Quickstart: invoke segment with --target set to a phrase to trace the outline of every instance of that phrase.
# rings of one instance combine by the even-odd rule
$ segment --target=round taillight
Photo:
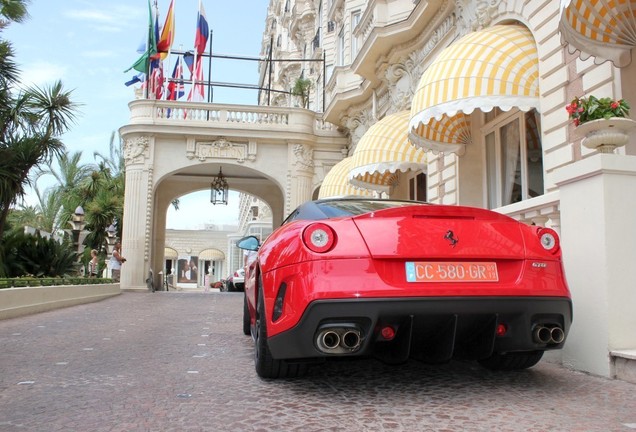
[[[544,249],[550,252],[555,253],[559,250],[559,239],[557,234],[554,230],[547,228],[542,228],[537,231],[539,238],[541,244]]]
[[[303,241],[308,248],[314,252],[321,253],[329,251],[335,245],[335,233],[332,228],[325,224],[321,223],[317,223],[307,226],[303,233]]]

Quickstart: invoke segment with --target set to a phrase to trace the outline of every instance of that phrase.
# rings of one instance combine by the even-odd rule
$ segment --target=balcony
[[[342,134],[332,125],[324,121],[322,115],[300,108],[201,103],[197,102],[165,101],[139,99],[129,103],[131,116],[128,124],[124,127],[127,133],[138,132],[169,130],[175,131],[175,127],[188,128],[191,134],[204,134],[209,133],[208,127],[216,129],[218,134],[240,136],[255,136],[255,138],[282,137],[292,134],[302,141],[303,137],[309,139],[315,136],[337,138],[342,138]]]

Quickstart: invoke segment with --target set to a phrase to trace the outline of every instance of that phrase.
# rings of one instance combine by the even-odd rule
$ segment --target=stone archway
[[[121,284],[124,289],[146,289],[146,279],[151,269],[156,276],[162,270],[165,241],[165,215],[170,202],[176,197],[198,190],[208,189],[213,178],[222,166],[231,188],[259,197],[272,208],[274,226],[278,225],[291,210],[301,203],[312,198],[312,193],[332,166],[342,159],[348,140],[331,125],[323,122],[319,115],[304,109],[252,106],[240,106],[149,100],[140,100],[130,102],[131,122],[119,130],[123,140],[126,175],[122,245],[127,261],[122,269]]]

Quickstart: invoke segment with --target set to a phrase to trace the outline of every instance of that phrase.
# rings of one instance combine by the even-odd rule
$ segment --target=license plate
[[[407,282],[498,282],[498,277],[497,266],[495,262],[406,262],[406,276]]]

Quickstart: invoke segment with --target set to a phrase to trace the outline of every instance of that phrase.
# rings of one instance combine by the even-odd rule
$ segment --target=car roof
[[[296,220],[318,220],[336,217],[350,216],[384,208],[394,207],[404,205],[431,205],[422,201],[416,201],[348,196],[344,197],[334,197],[305,202],[293,211],[285,220],[283,224]]]

